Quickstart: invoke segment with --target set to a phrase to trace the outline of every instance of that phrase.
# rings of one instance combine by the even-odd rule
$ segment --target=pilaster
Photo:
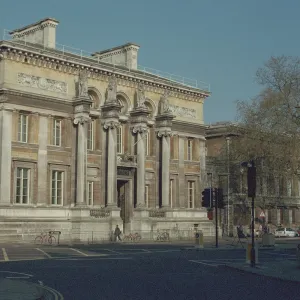
[[[0,144],[0,200],[0,205],[10,204],[11,198],[11,148],[12,126],[12,112],[7,110],[0,110],[0,137],[1,135]]]

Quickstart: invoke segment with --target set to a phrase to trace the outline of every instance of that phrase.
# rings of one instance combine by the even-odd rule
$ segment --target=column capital
[[[89,116],[83,115],[78,115],[80,116],[75,116],[75,117],[73,121],[74,124],[76,125],[80,124],[83,125],[84,123],[88,123],[92,120],[91,119]]]
[[[138,124],[135,124],[132,126],[131,127],[132,132],[135,134],[140,133],[140,134],[144,134],[148,132],[148,128],[146,124],[142,123]]]
[[[106,120],[101,124],[103,124],[103,128],[106,130],[118,128],[120,125],[120,123],[116,120]]]
[[[173,136],[173,132],[169,129],[161,129],[163,130],[158,130],[157,132],[157,136],[160,137],[169,137]]]

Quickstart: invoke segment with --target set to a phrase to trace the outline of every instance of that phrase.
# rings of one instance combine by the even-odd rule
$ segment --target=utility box
[[[262,246],[265,247],[274,247],[275,245],[275,236],[273,234],[269,233],[265,233],[264,235],[263,233],[262,240]]]

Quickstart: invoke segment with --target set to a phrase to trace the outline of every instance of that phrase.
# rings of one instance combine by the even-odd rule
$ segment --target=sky
[[[52,17],[60,21],[57,30],[57,42],[66,45],[85,50],[92,53],[130,42],[140,45],[138,64],[143,66],[209,83],[211,88],[211,96],[204,101],[204,119],[206,124],[223,121],[234,121],[236,117],[236,100],[248,100],[256,96],[262,88],[255,81],[255,72],[272,56],[300,56],[300,0],[294,0],[176,0],[115,0],[111,1],[91,0],[80,1],[72,0],[54,0],[50,1],[36,0],[17,0],[15,1],[2,1],[0,12],[0,29],[12,30],[30,24],[46,17]]]

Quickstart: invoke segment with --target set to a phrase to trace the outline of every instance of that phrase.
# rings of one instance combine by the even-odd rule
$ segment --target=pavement
[[[253,269],[246,262],[246,251],[240,244],[234,245],[230,242],[221,239],[219,249],[214,248],[214,241],[206,241],[204,249],[196,249],[193,244],[173,244],[167,243],[145,244],[119,243],[96,245],[62,245],[56,246],[42,245],[4,244],[0,245],[0,299],[96,299],[200,299],[238,299],[242,298],[247,299],[300,299],[300,271],[296,257],[296,248],[300,239],[280,239],[274,248],[266,248],[260,247],[257,266]]]

